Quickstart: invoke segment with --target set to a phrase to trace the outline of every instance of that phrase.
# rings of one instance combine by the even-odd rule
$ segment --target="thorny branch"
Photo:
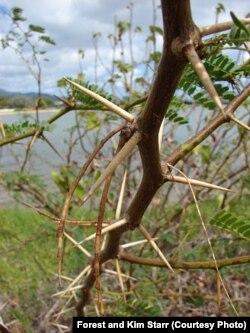
[[[229,117],[226,119],[224,115],[220,114],[215,117],[202,129],[195,135],[183,144],[176,148],[174,152],[173,152],[166,158],[165,163],[170,163],[168,164],[174,165],[184,157],[203,141],[209,136],[218,128],[225,123],[230,121],[230,115],[232,115],[245,99],[249,96],[250,92],[250,84],[248,84],[242,91],[239,95],[235,97],[225,109],[225,114]]]
[[[151,89],[148,96],[144,110],[134,122],[137,124],[137,129],[141,136],[140,141],[138,145],[143,167],[143,175],[141,183],[136,193],[134,198],[128,208],[125,216],[127,223],[110,232],[106,245],[100,256],[100,264],[110,259],[117,257],[119,250],[120,239],[125,231],[134,229],[138,227],[145,212],[156,192],[164,183],[167,179],[166,175],[170,173],[166,163],[174,165],[183,158],[221,125],[233,119],[233,114],[237,107],[248,97],[250,90],[248,85],[223,111],[219,100],[218,102],[219,108],[222,112],[209,122],[201,131],[179,147],[168,156],[165,161],[165,166],[161,164],[159,150],[158,137],[160,126],[164,117],[165,113],[177,87],[178,82],[184,69],[189,57],[185,55],[185,51],[191,47],[194,52],[201,47],[201,35],[199,30],[193,22],[191,12],[189,0],[180,0],[176,2],[162,0],[161,4],[163,17],[164,33],[164,43],[162,57]],[[81,316],[84,315],[84,309],[90,298],[90,291],[94,283],[94,274],[92,270],[86,278],[82,292],[82,297],[77,306],[77,315]],[[209,80],[207,89],[212,91],[211,95],[215,96],[212,84]],[[203,34],[207,34],[212,29],[207,29]],[[210,262],[210,266],[214,268],[214,262]]]
[[[100,289],[100,282],[101,264],[113,258],[117,258],[133,263],[162,267],[167,265],[164,261],[155,259],[147,259],[130,255],[124,252],[119,252],[120,239],[125,231],[134,229],[140,226],[143,215],[158,189],[166,182],[172,179],[168,165],[174,165],[181,160],[220,126],[232,120],[248,130],[250,128],[236,119],[233,114],[239,106],[250,95],[250,84],[224,109],[213,88],[213,84],[208,75],[202,81],[206,89],[216,101],[221,112],[216,116],[202,129],[195,135],[176,149],[161,163],[158,138],[160,128],[167,109],[175,93],[179,80],[188,61],[194,66],[199,77],[204,76],[205,70],[198,55],[202,44],[201,37],[231,28],[232,24],[228,22],[198,29],[193,22],[189,0],[170,1],[162,0],[161,4],[164,30],[164,42],[162,56],[152,87],[148,95],[143,97],[134,103],[125,107],[128,108],[146,101],[145,108],[137,119],[126,111],[101,97],[101,99],[89,90],[78,85],[77,88],[92,97],[99,100],[105,106],[129,122],[133,131],[130,137],[126,139],[125,143],[131,139],[134,146],[138,144],[143,170],[142,180],[136,193],[125,214],[126,223],[122,223],[119,227],[110,231],[104,250],[100,252],[100,243],[106,200],[111,176],[115,168],[121,161],[112,166],[111,171],[101,178],[103,183],[106,179],[106,184],[101,201],[99,212],[96,236],[96,251],[92,267],[84,282],[81,299],[77,306],[77,315],[83,316],[85,307],[90,299],[90,292],[95,282],[99,295],[99,302],[101,315],[104,313]],[[119,128],[104,139],[88,158],[71,187],[65,202],[60,219],[52,218],[59,223],[58,232],[58,253],[59,277],[61,273],[64,229],[71,199],[81,178],[96,154],[110,137],[123,128]],[[171,267],[179,269],[215,269],[214,260],[205,262],[185,263],[171,262]],[[4,136],[0,142],[0,146],[15,142],[28,137],[43,134],[38,127],[30,131],[15,137],[8,138]],[[217,260],[217,264],[219,268],[229,265],[250,262],[249,256]],[[49,125],[71,110],[83,109],[76,105],[67,104],[66,107],[48,120]],[[76,86],[74,82],[67,80],[72,84]],[[98,186],[102,184],[99,178]]]
[[[80,181],[84,174],[96,155],[104,145],[110,138],[116,134],[121,131],[124,126],[122,126],[114,130],[107,135],[99,144],[94,150],[82,167],[77,176],[75,180],[71,186],[65,201],[62,211],[60,221],[58,228],[58,271],[60,277],[61,272],[63,256],[63,238],[65,223],[68,213],[71,200],[74,193]]]
[[[177,2],[162,1],[162,6],[164,29],[164,44],[162,56],[157,73],[146,103],[145,109],[137,120],[138,130],[141,135],[141,140],[139,144],[139,149],[142,161],[143,169],[143,177],[138,190],[134,198],[127,211],[126,216],[127,223],[119,228],[111,231],[105,247],[100,256],[100,263],[103,263],[109,259],[116,257],[118,252],[120,240],[122,235],[128,228],[132,230],[139,226],[142,216],[150,203],[155,193],[164,182],[160,160],[158,141],[158,133],[167,108],[176,90],[179,79],[188,60],[183,55],[174,53],[171,46],[176,38],[185,46],[193,39],[196,46],[200,43],[198,30],[192,21],[191,10],[189,1],[181,0]],[[90,296],[90,291],[93,285],[93,273],[90,273],[86,279],[82,294],[82,298],[77,307],[77,315],[84,315],[83,307],[87,304]]]
[[[107,201],[111,183],[113,174],[110,174],[106,180],[102,194],[99,208],[97,228],[96,227],[95,250],[95,255],[93,263],[93,268],[97,293],[98,299],[98,306],[100,315],[102,316],[105,314],[103,302],[102,298],[101,283],[101,276],[100,278],[101,272],[100,258],[101,248],[101,241],[102,231],[105,214],[106,203]],[[118,146],[116,152],[117,155],[124,146],[128,137],[125,130],[121,134]]]

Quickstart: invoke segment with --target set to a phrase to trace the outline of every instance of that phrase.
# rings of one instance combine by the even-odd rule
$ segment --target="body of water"
[[[8,170],[17,170],[17,160],[22,162],[25,156],[25,148],[32,138],[27,138],[11,145],[7,145],[0,148],[0,164],[5,171],[6,169],[6,165]],[[66,148],[65,140],[67,135],[65,131],[68,126],[72,126],[74,121],[74,115],[69,113],[57,121],[56,125],[52,125],[54,129],[50,132],[44,132],[47,139],[63,154]],[[58,155],[49,147],[47,143],[39,139],[34,144],[31,151],[31,155],[39,155],[38,157],[49,161],[49,164],[57,166],[61,164],[62,162]],[[8,125],[15,124],[28,120],[31,123],[35,122],[35,113],[19,113],[10,113],[0,114],[0,121]],[[31,162],[33,165],[33,170],[37,173],[45,174],[44,165],[36,158],[32,158]],[[39,114],[40,121],[47,121],[53,114],[53,112],[43,112]]]
[[[40,139],[36,140],[31,150],[30,158],[26,170],[33,174],[40,175],[49,184],[51,184],[51,172],[55,171],[59,174],[60,168],[66,164],[69,147],[70,129],[76,125],[76,111],[72,111],[60,118],[53,124],[51,132],[45,132],[45,136],[60,153],[63,157],[63,161],[47,143]],[[19,171],[24,160],[26,147],[32,138],[28,138],[15,143],[0,147],[0,172]],[[95,136],[103,137],[112,129],[121,124],[117,122],[105,124],[97,130],[93,130],[88,132],[84,139],[84,150],[79,142],[73,148],[71,154],[71,161],[75,162],[80,166],[82,165],[95,146]],[[185,141],[197,128],[197,123],[201,121],[200,118],[201,113],[197,109],[191,114],[189,126],[179,126],[172,131],[174,125],[170,123],[166,126],[164,136],[165,142],[174,140],[177,144]],[[35,122],[35,113],[31,112],[22,113],[12,112],[0,113],[0,122],[10,125],[16,123],[16,124],[26,120],[30,122]],[[40,112],[39,118],[41,122],[47,121],[54,113],[54,111]],[[2,193],[0,196],[0,205],[9,201],[9,197]],[[104,148],[103,156],[110,156],[109,152],[110,146]],[[82,126],[81,133],[84,131],[84,122],[86,121],[84,117],[79,117]],[[73,142],[79,133],[76,130],[72,138]],[[118,136],[112,142],[114,147],[118,140]],[[202,114],[203,124],[207,113]]]
[[[52,130],[44,132],[45,136],[62,156],[63,161],[44,140],[38,139],[32,147],[30,154],[29,162],[27,163],[26,170],[32,172],[30,173],[39,175],[49,183],[51,171],[59,172],[60,167],[66,164],[66,156],[68,153],[68,141],[70,136],[69,129],[75,126],[75,111],[72,111],[57,120],[55,124],[52,124]],[[21,166],[25,158],[25,150],[31,139],[31,137],[17,142],[13,144],[9,144],[0,148],[0,168],[1,172],[20,171]],[[31,123],[35,122],[35,113],[31,112],[27,113],[20,112],[5,112],[0,114],[0,122],[10,125],[19,123],[27,120]],[[72,160],[83,162],[85,157],[78,143],[72,151]],[[48,111],[39,113],[39,118],[41,122],[47,121],[54,113],[54,111]],[[9,196],[1,192],[0,199],[0,204],[10,200]]]

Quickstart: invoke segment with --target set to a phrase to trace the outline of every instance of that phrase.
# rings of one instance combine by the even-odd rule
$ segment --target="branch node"
[[[198,28],[191,33],[190,32],[189,38],[184,40],[181,36],[176,37],[172,42],[171,47],[171,51],[177,56],[179,56],[183,54],[183,50],[187,47],[189,46],[193,46],[196,49],[198,49],[201,44],[201,40],[200,35]]]

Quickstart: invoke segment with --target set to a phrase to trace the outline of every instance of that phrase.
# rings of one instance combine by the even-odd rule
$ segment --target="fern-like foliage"
[[[17,189],[19,185],[20,187],[21,185],[25,186],[31,186],[34,188],[36,187],[41,189],[45,189],[46,186],[41,178],[37,175],[26,175],[22,173],[15,171],[11,171],[13,172],[1,173],[0,172],[0,177],[2,181],[8,190],[12,191]]]
[[[226,103],[230,102],[235,97],[234,87],[239,79],[241,77],[247,72],[248,68],[239,67],[231,58],[223,54],[216,54],[208,57],[204,62],[204,64],[210,76],[214,83],[215,88],[222,100]],[[181,92],[186,98],[207,109],[214,110],[217,106],[204,89],[197,75],[190,64],[186,68],[184,73],[180,81],[178,88],[179,93]],[[166,118],[175,123],[181,124],[187,124],[188,120],[178,114],[180,110],[185,110],[185,104],[182,98],[175,96],[172,101],[166,113]]]
[[[168,120],[178,124],[181,125],[188,124],[188,119],[185,118],[179,115],[178,112],[180,110],[184,110],[186,105],[185,104],[181,98],[177,96],[174,96],[165,115],[165,116]]]
[[[232,13],[230,13],[235,24],[229,33],[214,36],[206,40],[205,41],[202,51],[204,59],[204,64],[209,74],[220,97],[224,103],[230,102],[238,92],[236,88],[240,88],[240,80],[249,77],[250,67],[250,59],[240,65],[222,51],[227,48],[241,49],[241,45],[244,49],[244,43],[250,39],[250,30],[249,25],[244,24]],[[197,104],[210,110],[214,110],[216,106],[204,89],[199,79],[193,69],[191,65],[188,65],[185,70],[178,87],[178,90]]]
[[[37,128],[37,124],[35,122],[31,122],[28,120],[26,120],[22,122],[17,122],[10,124],[4,124],[4,127],[6,134],[7,137],[11,137],[17,135],[28,132],[30,130]],[[39,128],[44,131],[49,131],[52,129],[52,125],[48,124],[46,121],[42,121],[39,125]]]
[[[239,65],[227,55],[221,53],[215,54],[211,53],[204,61],[204,64],[214,84],[214,86],[222,101],[226,104],[232,100],[237,93],[238,95],[237,87],[241,79],[249,77],[250,67],[250,61],[246,61],[244,64]],[[197,75],[190,64],[186,66],[186,68],[178,86],[178,95],[182,95],[186,99],[191,101],[200,106],[209,110],[213,110],[217,107],[214,102],[204,89]],[[185,104],[180,96],[175,96],[172,101],[166,113],[166,116],[169,120],[179,124],[187,124],[188,120],[179,115],[179,110],[185,110]],[[216,49],[220,51],[220,47]]]
[[[234,90],[234,86],[237,82],[239,78],[243,76],[246,72],[247,68],[243,68],[238,66],[231,58],[226,55],[222,54],[216,54],[208,57],[204,62],[204,64],[211,78],[218,93],[222,100],[227,103],[233,99],[235,95]],[[213,110],[217,107],[208,95],[206,91],[204,90],[200,81],[193,69],[191,65],[188,65],[180,81],[179,88],[186,95],[193,100],[196,104],[208,109]]]
[[[250,221],[246,221],[244,218],[236,216],[233,214],[229,212],[225,211],[221,211],[212,218],[210,222],[211,225],[222,229],[229,232],[238,234],[240,236],[250,241]]]

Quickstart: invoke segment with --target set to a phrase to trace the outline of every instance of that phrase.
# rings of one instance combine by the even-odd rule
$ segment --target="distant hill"
[[[18,92],[10,92],[0,88],[0,97],[9,97],[24,96],[32,99],[37,97],[37,93],[33,92],[24,93]],[[48,94],[42,94],[44,98],[49,98],[55,102],[58,101],[56,97],[54,95]]]

